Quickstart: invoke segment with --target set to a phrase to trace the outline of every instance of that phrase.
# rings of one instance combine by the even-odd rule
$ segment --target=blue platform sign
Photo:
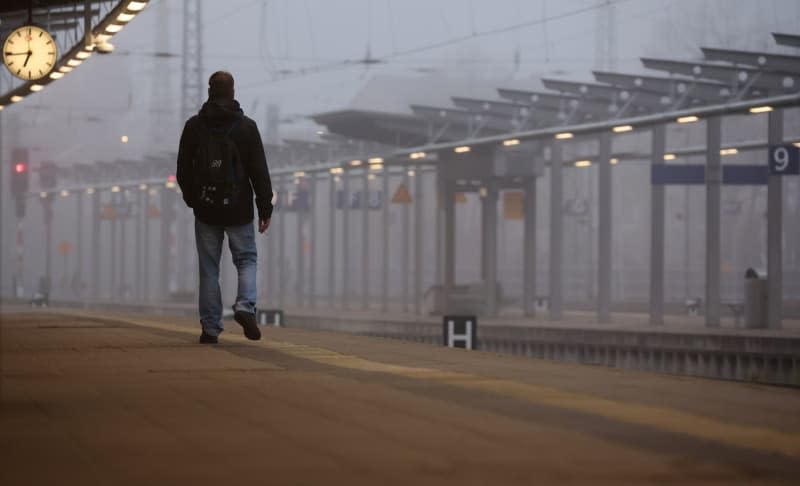
[[[696,164],[685,165],[656,164],[651,167],[651,184],[656,185],[705,185],[705,166]],[[722,170],[722,183],[726,185],[767,185],[768,173],[766,165],[723,165]]]
[[[788,144],[786,145],[778,145],[770,146],[769,151],[769,171],[771,175],[800,175],[800,148]]]

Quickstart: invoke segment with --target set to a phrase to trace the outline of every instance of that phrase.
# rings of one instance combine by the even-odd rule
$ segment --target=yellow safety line
[[[800,435],[749,425],[735,424],[672,409],[612,400],[543,386],[458,372],[382,363],[317,347],[271,340],[256,342],[248,341],[240,336],[227,337],[257,346],[264,346],[298,358],[310,360],[322,364],[354,370],[376,372],[426,380],[467,389],[493,393],[534,403],[603,417],[625,423],[652,427],[669,432],[682,434],[701,439],[743,448],[780,453],[787,456],[800,457]],[[145,326],[186,333],[195,333],[195,330],[150,320],[128,320],[113,316],[111,318]]]

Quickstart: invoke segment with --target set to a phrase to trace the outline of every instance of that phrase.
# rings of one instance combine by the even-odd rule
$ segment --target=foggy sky
[[[267,103],[279,103],[283,117],[295,122],[282,124],[282,134],[313,136],[315,129],[304,117],[318,112],[344,108],[370,76],[378,75],[468,77],[502,83],[537,78],[543,74],[574,79],[589,79],[595,59],[597,10],[405,55],[396,53],[498,28],[555,17],[606,2],[600,0],[540,1],[506,0],[382,0],[265,0],[205,1],[204,6],[204,78],[217,69],[231,70],[237,78],[237,95],[246,113],[262,124]],[[4,110],[4,130],[16,143],[33,146],[35,160],[54,160],[60,164],[136,157],[175,150],[182,123],[180,111],[182,4],[180,0],[153,0],[146,10],[113,39],[117,52],[108,56],[95,56],[71,74],[23,102]],[[699,57],[699,44],[742,48],[775,48],[768,33],[772,31],[800,32],[800,3],[792,0],[751,1],[747,0],[624,0],[616,4],[616,43],[614,57],[606,62],[623,72],[641,71],[639,56]],[[364,58],[369,47],[372,57],[390,59],[385,64],[328,69],[331,64]],[[177,57],[155,58],[154,52],[173,52]],[[131,138],[127,145],[119,143],[123,133]],[[157,38],[166,35],[167,43],[157,45]],[[159,17],[166,11],[168,15],[160,27]],[[519,52],[519,65],[515,65],[515,52]]]

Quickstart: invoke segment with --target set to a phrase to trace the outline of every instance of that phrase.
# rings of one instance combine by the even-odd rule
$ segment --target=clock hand
[[[32,53],[33,52],[29,50],[27,53],[27,54],[24,64],[23,62],[23,67],[26,67],[28,61]]]
[[[19,53],[8,52],[4,53],[8,56],[24,55],[28,54],[29,50],[28,52],[17,52]]]

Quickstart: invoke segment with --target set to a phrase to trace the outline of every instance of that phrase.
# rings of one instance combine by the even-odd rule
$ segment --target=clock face
[[[51,35],[40,27],[33,25],[24,25],[11,32],[5,41],[3,48],[3,59],[6,66],[13,75],[24,80],[34,80],[39,79],[49,74],[55,65],[57,58],[57,46]]]

